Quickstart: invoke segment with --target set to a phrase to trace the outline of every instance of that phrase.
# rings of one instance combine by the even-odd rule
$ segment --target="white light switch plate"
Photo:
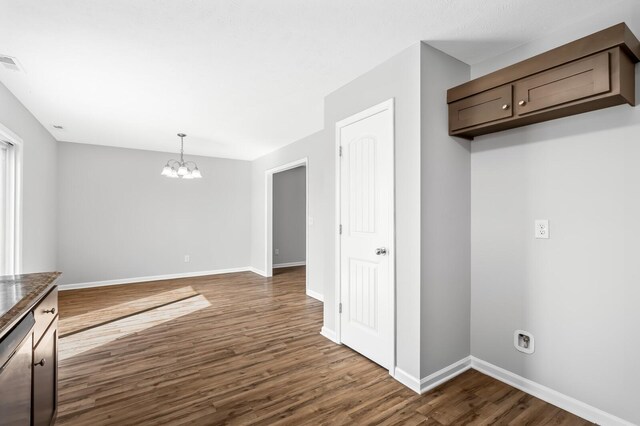
[[[550,235],[549,228],[549,221],[547,220],[535,220],[535,238],[538,239],[549,239]]]

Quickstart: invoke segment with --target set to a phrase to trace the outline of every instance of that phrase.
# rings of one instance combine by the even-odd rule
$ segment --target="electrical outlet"
[[[535,238],[538,239],[549,239],[550,237],[549,226],[549,221],[547,220],[535,220]]]
[[[534,338],[532,334],[526,331],[522,330],[516,330],[514,333],[514,345],[517,350],[526,354],[533,354],[535,349],[535,343]]]
[[[279,255],[279,249],[277,248],[274,250],[275,254],[275,255]]]
[[[185,263],[189,263],[190,261],[190,255],[185,255],[184,257],[184,261]]]

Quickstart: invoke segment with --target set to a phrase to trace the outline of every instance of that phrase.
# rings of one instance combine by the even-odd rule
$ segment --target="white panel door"
[[[342,310],[340,317],[340,333],[342,342],[382,366],[390,368],[393,358],[393,282],[390,250],[393,240],[393,103],[389,101],[337,124],[340,149],[340,199],[339,218],[341,226],[340,243],[340,299]]]

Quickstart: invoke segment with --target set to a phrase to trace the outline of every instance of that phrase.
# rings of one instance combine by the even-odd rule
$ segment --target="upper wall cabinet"
[[[640,62],[640,43],[625,24],[622,23],[453,88],[446,93],[449,110],[449,134],[471,139],[477,136],[626,103],[635,106],[635,63]]]

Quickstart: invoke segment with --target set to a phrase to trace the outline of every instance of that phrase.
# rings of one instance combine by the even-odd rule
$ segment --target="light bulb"
[[[185,165],[181,165],[178,169],[177,173],[178,173],[179,176],[183,176],[189,173],[188,169]]]
[[[176,170],[172,168],[171,170],[171,174],[169,175],[168,176],[168,177],[173,178],[177,178],[179,177],[177,172]]]
[[[185,175],[181,177],[184,179],[193,179],[194,177],[192,173],[193,172],[189,172]]]
[[[197,167],[191,172],[192,178],[202,178],[202,175],[198,168]]]
[[[167,176],[168,178],[171,174],[172,169],[171,168],[169,165],[165,165],[161,173],[162,176]]]

